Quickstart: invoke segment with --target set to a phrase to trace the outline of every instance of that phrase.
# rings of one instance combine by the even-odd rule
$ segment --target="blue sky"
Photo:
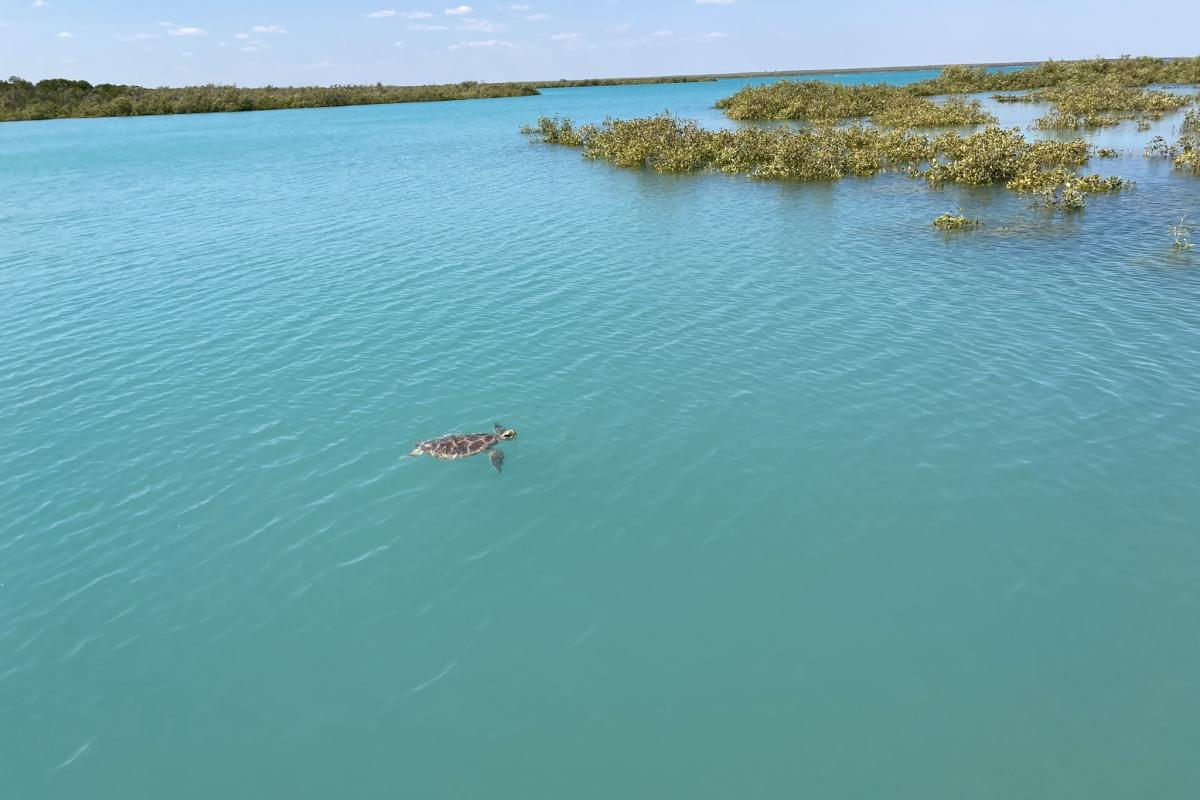
[[[269,0],[190,2],[102,2],[78,0],[0,0],[0,74],[36,79],[61,76],[104,82],[174,85],[215,82],[240,84],[421,83],[467,80],[513,80],[871,66],[1112,56],[1121,54],[1194,55],[1200,52],[1200,1],[1162,0],[1139,13],[1127,2],[1058,3],[1047,1],[895,3],[862,0],[852,3],[805,4],[772,0],[584,0],[531,0],[525,3],[442,2]]]

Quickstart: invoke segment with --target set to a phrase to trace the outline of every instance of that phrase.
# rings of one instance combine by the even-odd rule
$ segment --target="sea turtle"
[[[494,427],[494,434],[481,433],[453,434],[419,442],[408,455],[413,456],[428,455],[436,459],[451,460],[473,456],[487,451],[491,465],[500,473],[504,459],[504,453],[494,446],[499,442],[515,439],[517,435],[516,431],[505,427],[497,423]]]

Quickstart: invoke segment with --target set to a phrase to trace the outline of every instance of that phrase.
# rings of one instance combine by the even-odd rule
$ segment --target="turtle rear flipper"
[[[496,448],[493,448],[488,450],[489,456],[489,461],[499,475],[502,471],[502,467],[505,457],[503,451]]]

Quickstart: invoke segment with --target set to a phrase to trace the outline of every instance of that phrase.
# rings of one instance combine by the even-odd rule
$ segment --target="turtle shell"
[[[440,459],[459,459],[479,454],[497,442],[497,437],[491,434],[479,433],[470,434],[454,434],[431,440],[425,443],[425,449],[432,457]]]

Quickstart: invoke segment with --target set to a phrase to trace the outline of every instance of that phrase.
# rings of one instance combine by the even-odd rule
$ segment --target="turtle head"
[[[496,437],[501,440],[511,440],[517,438],[517,431],[507,428],[497,423],[494,426]]]

